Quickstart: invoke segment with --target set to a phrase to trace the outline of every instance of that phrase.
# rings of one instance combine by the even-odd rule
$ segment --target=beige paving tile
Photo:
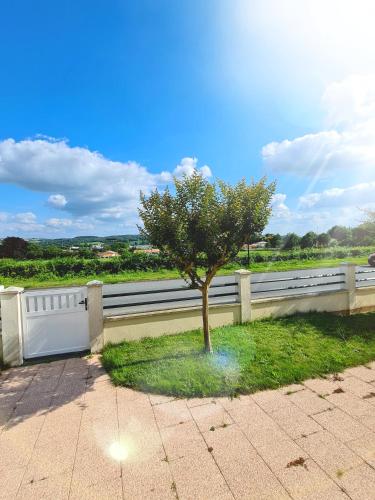
[[[366,434],[359,438],[352,441],[346,442],[347,446],[353,450],[353,451],[367,462],[373,467],[375,468],[375,433],[370,431],[369,430]]]
[[[189,421],[182,424],[161,429],[161,435],[168,460],[172,460],[192,454],[206,453],[207,446],[194,421]]]
[[[6,467],[0,466],[0,500],[8,500],[16,497],[16,494],[20,485],[25,471],[25,467],[18,467],[14,465],[10,465]]]
[[[278,424],[266,413],[258,406],[256,405],[243,409],[238,409],[231,412],[230,413],[235,422],[237,422],[239,426],[246,436],[255,447],[273,443],[277,441],[285,440],[290,438],[286,432],[280,428]]]
[[[68,498],[71,478],[71,473],[65,473],[52,476],[46,478],[38,481],[32,482],[22,485],[18,492],[17,498],[22,499],[33,499],[38,500],[42,499],[57,500],[64,500]]]
[[[230,401],[229,398],[190,398],[186,400],[187,407],[190,408],[195,407],[193,406],[198,406],[215,402],[216,401],[221,399]]]
[[[122,485],[121,478],[117,478],[110,481],[105,481],[87,486],[88,485],[82,485],[76,484],[71,490],[69,497],[69,499],[74,500],[85,500],[83,499],[92,500],[118,500],[122,499]]]
[[[340,408],[346,413],[355,418],[359,418],[365,416],[370,416],[374,415],[374,407],[369,403],[365,400],[359,398],[353,394],[347,392],[345,393],[333,394],[327,397],[327,400],[334,404],[336,406]]]
[[[338,439],[328,432],[324,430],[310,435],[305,438],[301,438],[296,441],[297,444],[309,454],[328,475],[335,479],[338,471],[344,471],[363,463],[362,459],[357,455]]]
[[[285,408],[276,411],[272,414],[272,418],[294,439],[296,439],[302,436],[317,432],[321,430],[321,426],[315,421],[310,417],[296,407],[289,407]]]
[[[199,455],[190,455],[174,461],[169,464],[176,487],[177,495],[180,500],[202,499],[233,500],[233,496],[213,458],[207,450],[205,454]]]
[[[54,442],[45,446],[34,449],[23,478],[23,484],[42,480],[46,477],[54,475],[72,472],[73,468],[74,460],[76,449],[76,443],[58,443]]]
[[[305,498],[310,495],[319,495],[322,493],[335,487],[335,484],[313,460],[307,459],[303,466],[297,465],[298,466],[285,467],[276,471],[277,476],[281,482],[291,495],[295,499]]]
[[[149,396],[150,402],[152,406],[156,405],[170,402],[176,400],[176,397],[163,395],[155,394],[150,394]]]
[[[302,496],[303,500],[348,500],[348,496],[340,487],[335,485],[335,486],[309,494],[305,496]]]
[[[214,432],[206,432],[204,435],[207,442],[212,450],[212,454],[219,467],[235,498],[274,499],[285,499],[290,497],[265,462],[256,452],[253,446],[248,442],[239,428],[235,425],[229,427],[220,429]]]
[[[157,421],[160,428],[161,428],[173,425],[177,425],[183,422],[189,421],[192,418],[188,408],[187,408],[185,400],[177,400],[171,402],[159,405],[154,406],[155,417]]]
[[[333,407],[332,403],[331,403],[325,399],[320,397],[309,389],[305,389],[304,391],[299,391],[292,394],[288,397],[290,401],[298,407],[305,413],[308,415],[312,415],[318,413],[323,412]]]
[[[340,383],[340,387],[345,391],[348,391],[352,393],[361,398],[371,393],[375,393],[375,389],[374,386],[356,377],[352,376],[351,377],[347,377],[344,381]]]
[[[331,432],[335,436],[344,442],[358,438],[364,435],[367,431],[366,427],[361,424],[338,408],[336,408],[331,411],[327,411],[313,416],[314,419],[324,428]]]
[[[76,489],[83,486],[88,486],[102,482],[116,479],[121,477],[121,470],[120,463],[110,456],[110,447],[103,449],[99,447],[90,447],[92,448],[81,451],[77,451],[73,472],[72,481],[72,489]]]
[[[122,466],[122,480],[124,496],[125,500],[162,499],[176,499],[175,490],[172,477],[168,463],[164,461],[152,459],[146,462],[137,462],[128,464],[126,461]]]
[[[211,403],[206,405],[197,406],[190,409],[192,415],[197,425],[201,432],[205,432],[210,430],[212,428],[219,428],[223,426],[227,426],[234,422],[230,415],[220,404],[215,403]]]
[[[357,367],[356,367],[345,370],[345,373],[348,374],[352,375],[366,382],[374,382],[375,380],[375,371],[364,366],[359,366]]]
[[[272,470],[275,471],[286,468],[290,462],[294,461],[302,457],[305,460],[309,459],[309,454],[293,441],[290,437],[289,439],[272,443],[256,447],[256,450]]]
[[[282,387],[283,388],[277,389],[279,390],[281,394],[288,395],[289,395],[295,392],[300,391],[305,389],[304,385],[300,384],[290,384],[290,385]]]
[[[374,498],[375,486],[375,470],[366,464],[364,464],[345,472],[338,480],[340,484],[345,490],[352,500],[371,500]]]
[[[339,387],[339,382],[335,382],[335,381],[324,378],[319,378],[315,379],[309,379],[303,382],[303,385],[313,391],[319,395],[323,396],[331,394],[333,391]]]
[[[283,393],[278,390],[268,390],[256,393],[252,395],[253,400],[266,412],[269,413],[291,406],[290,405],[289,397],[284,395]]]
[[[206,398],[207,403],[208,402],[220,404],[223,408],[229,411],[240,408],[243,408],[249,405],[254,405],[254,401],[250,395],[241,395],[234,398],[230,398],[226,396],[224,397],[215,398],[214,400],[210,400],[210,398]],[[197,404],[192,406],[198,406]]]

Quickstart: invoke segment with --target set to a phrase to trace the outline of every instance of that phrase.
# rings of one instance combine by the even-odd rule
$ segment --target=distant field
[[[0,284],[7,286],[18,286],[26,288],[32,288],[62,286],[83,285],[92,280],[100,280],[106,283],[115,283],[146,280],[170,279],[179,277],[177,270],[161,269],[153,271],[149,270],[143,271],[128,271],[115,273],[88,274],[84,276],[72,276],[56,277],[50,276],[26,278],[12,277],[0,277]],[[269,262],[255,262],[250,265],[249,269],[254,272],[260,272],[283,271],[324,267],[334,267],[340,265],[342,261],[351,262],[362,265],[367,263],[367,256],[358,256],[356,257],[315,259],[311,258],[307,259],[292,259],[283,261]],[[232,274],[235,270],[245,266],[233,263],[219,271],[218,275],[223,275]]]

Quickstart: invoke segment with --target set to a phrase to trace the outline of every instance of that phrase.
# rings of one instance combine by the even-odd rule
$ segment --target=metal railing
[[[165,309],[164,305],[168,304],[168,308],[185,307],[191,307],[193,300],[200,304],[201,302],[201,294],[199,290],[193,289],[187,286],[175,286],[164,288],[158,288],[153,284],[154,288],[139,290],[120,291],[115,293],[103,293],[103,309],[108,311],[116,309],[122,309],[125,314],[138,311],[145,312],[152,310]],[[209,290],[209,300],[210,304],[214,304],[219,299],[224,299],[234,303],[237,299],[238,295],[237,283],[234,281],[227,281],[222,283],[213,283]],[[119,303],[113,302],[113,299],[119,299],[123,299]],[[230,286],[233,290],[227,291]],[[138,298],[141,300],[135,300],[132,298]],[[186,305],[182,304],[187,301]],[[140,307],[143,310],[139,311]],[[226,303],[221,301],[219,303]],[[134,311],[130,310],[132,307]]]
[[[283,277],[270,279],[270,280],[264,279],[257,281],[255,278],[252,282],[252,285],[262,285],[268,283],[285,283],[287,284],[293,282],[300,282],[305,280],[309,280],[339,278],[345,277],[345,273],[341,272],[331,272],[329,273],[325,273],[309,275],[300,275],[288,277]],[[275,288],[271,288],[260,290],[254,290],[252,294],[266,293],[270,293],[282,291],[303,290],[307,291],[317,287],[321,287],[341,285],[345,284],[345,278],[332,281],[324,282],[318,282],[303,284],[297,284],[290,286],[283,286]]]

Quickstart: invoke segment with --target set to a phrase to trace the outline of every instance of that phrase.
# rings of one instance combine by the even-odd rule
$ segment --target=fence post
[[[18,366],[23,364],[22,330],[22,314],[21,295],[25,288],[9,287],[0,292],[2,329],[2,356],[4,365],[11,366]]]
[[[356,264],[344,262],[341,266],[342,272],[345,273],[345,288],[347,291],[347,313],[350,314],[356,307]]]
[[[87,301],[89,324],[89,331],[91,352],[95,353],[100,352],[104,345],[103,330],[103,305],[102,290],[103,282],[94,280],[87,283]]]
[[[238,288],[238,299],[241,305],[240,320],[241,323],[251,321],[251,271],[242,269],[235,271],[235,275]]]

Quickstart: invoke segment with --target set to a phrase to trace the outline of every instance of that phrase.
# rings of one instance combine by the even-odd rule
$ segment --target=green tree
[[[320,235],[319,233],[317,240],[318,246],[322,247],[326,247],[329,246],[330,240],[331,239],[328,233],[322,233]]]
[[[2,242],[0,249],[0,255],[3,257],[8,258],[21,259],[25,259],[27,254],[28,242],[22,238],[16,237],[6,237]]]
[[[292,250],[300,247],[300,243],[301,239],[297,234],[293,233],[289,233],[284,237],[283,248],[286,250]]]
[[[350,228],[344,226],[334,225],[328,232],[329,236],[334,239],[341,245],[350,243],[352,234],[351,235],[352,232]]]
[[[202,314],[205,350],[212,353],[208,316],[209,311],[208,294],[212,280],[220,268],[235,258],[244,243],[250,240],[251,236],[262,232],[268,221],[271,213],[271,199],[275,189],[275,183],[267,184],[265,178],[249,185],[243,180],[232,187],[221,180],[211,184],[196,171],[190,177],[185,176],[180,180],[174,179],[175,194],[171,193],[168,188],[162,193],[155,189],[148,198],[141,193],[141,206],[139,213],[143,223],[141,233],[153,246],[158,248],[173,261],[182,276],[189,284],[191,288],[198,289],[202,295]]]
[[[317,243],[317,239],[318,237],[316,233],[311,231],[307,233],[301,238],[300,245],[302,249],[311,248],[315,247]]]
[[[270,248],[277,248],[281,247],[282,243],[282,238],[280,234],[271,234],[271,233],[265,235],[265,239],[267,242],[267,247]]]

